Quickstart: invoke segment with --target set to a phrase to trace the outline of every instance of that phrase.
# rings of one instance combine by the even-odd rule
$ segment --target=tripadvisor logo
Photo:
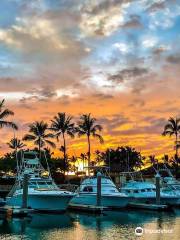
[[[143,228],[141,227],[137,227],[135,230],[135,235],[140,236],[144,235],[143,234]]]

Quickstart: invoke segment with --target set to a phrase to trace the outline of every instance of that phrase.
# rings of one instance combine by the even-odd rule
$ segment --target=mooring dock
[[[82,205],[78,204],[70,204],[70,207],[69,205],[68,209],[73,210],[81,211],[86,212],[98,213],[102,213],[104,211],[110,209],[107,207],[102,206],[90,205],[86,205],[80,204]]]
[[[28,215],[28,214],[36,212],[34,209],[23,208],[16,206],[8,206],[4,205],[6,206],[0,207],[0,213],[1,215],[5,215],[7,217],[23,217]]]
[[[138,203],[131,203],[128,205],[130,208],[143,209],[157,211],[166,211],[170,210],[170,207],[168,205],[158,204],[154,204]]]

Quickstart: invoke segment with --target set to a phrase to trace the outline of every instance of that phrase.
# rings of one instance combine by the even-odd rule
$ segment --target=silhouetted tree
[[[47,132],[49,128],[48,129],[48,124],[43,121],[39,121],[41,122],[34,122],[34,123],[29,125],[29,131],[30,133],[25,135],[23,138],[24,141],[33,141],[36,146],[37,144],[40,157],[41,157],[41,148],[45,146],[47,144],[52,147],[53,147],[54,149],[55,145],[52,141],[48,140],[51,139],[55,136],[51,133],[49,133]]]
[[[54,135],[56,138],[58,142],[61,135],[63,139],[63,146],[61,146],[60,151],[63,151],[64,157],[64,169],[66,169],[67,159],[67,152],[66,139],[66,135],[72,137],[70,138],[74,138],[75,132],[74,122],[73,124],[72,121],[72,117],[68,116],[67,117],[65,113],[58,113],[57,116],[55,116],[53,120],[51,120],[52,123],[50,129],[55,133]]]
[[[12,138],[7,144],[9,147],[10,148],[17,151],[17,150],[21,149],[26,146],[22,141],[21,143],[21,140],[16,138]]]
[[[77,130],[79,137],[84,136],[84,135],[87,136],[88,146],[88,167],[89,167],[90,166],[91,156],[91,136],[98,139],[101,142],[99,143],[103,143],[104,141],[102,137],[98,132],[101,132],[102,130],[102,126],[98,124],[96,124],[96,119],[90,116],[92,115],[90,113],[86,115],[85,114],[80,117],[80,120],[78,124]],[[88,168],[88,173],[88,174],[90,173]]]
[[[6,127],[10,127],[16,130],[18,129],[17,125],[13,122],[9,121],[6,120],[7,117],[15,115],[14,114],[14,112],[4,107],[6,106],[4,106],[5,100],[2,100],[0,103],[0,128]]]
[[[81,161],[82,159],[83,165],[83,169],[84,171],[85,163],[88,159],[88,154],[84,153],[81,153],[80,156]]]
[[[164,136],[169,135],[170,137],[174,135],[175,137],[175,158],[178,158],[178,150],[179,146],[178,135],[180,132],[180,118],[174,118],[170,117],[167,124],[165,125],[164,130],[162,134]]]
[[[128,146],[120,146],[122,147],[118,147],[115,149],[108,149],[104,152],[101,152],[101,159],[104,159],[105,164],[110,167],[110,171],[113,172],[119,172],[134,171],[135,168],[139,168],[139,166],[143,164],[143,159],[140,153],[133,148]]]

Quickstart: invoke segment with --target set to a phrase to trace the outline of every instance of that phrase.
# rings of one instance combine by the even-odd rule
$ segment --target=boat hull
[[[162,205],[163,204],[173,206],[179,206],[180,204],[180,200],[179,198],[175,198],[171,197],[173,198],[167,197],[161,197],[160,201]],[[141,203],[156,204],[156,198],[154,197],[147,197],[149,198],[145,197],[135,197],[137,198],[133,198],[130,202],[131,203]]]
[[[111,208],[123,208],[127,206],[129,201],[129,198],[125,196],[126,197],[115,195],[116,196],[108,195],[102,195],[101,198],[101,206]],[[69,204],[70,207],[78,206],[79,205],[96,206],[97,204],[97,198],[96,194],[79,194],[72,198],[72,199]]]
[[[72,196],[70,195],[65,196],[61,195],[57,196],[58,195],[47,195],[29,194],[28,196],[27,207],[35,210],[42,211],[64,211],[67,209],[69,201],[71,200]],[[12,206],[17,206],[21,207],[22,205],[22,194],[18,194],[20,195],[16,195],[8,199],[7,200],[6,204]]]

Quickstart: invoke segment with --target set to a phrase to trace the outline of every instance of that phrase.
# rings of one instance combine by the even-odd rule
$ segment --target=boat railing
[[[60,190],[64,190],[72,192],[76,192],[79,187],[79,185],[73,184],[59,184],[61,185],[57,185]]]
[[[62,190],[65,190],[73,192],[77,192],[76,191],[79,187],[79,185],[73,184],[62,184],[57,186]]]
[[[19,181],[16,181],[15,183],[9,192],[7,196],[8,197],[14,196],[13,195],[15,192],[19,187]]]

